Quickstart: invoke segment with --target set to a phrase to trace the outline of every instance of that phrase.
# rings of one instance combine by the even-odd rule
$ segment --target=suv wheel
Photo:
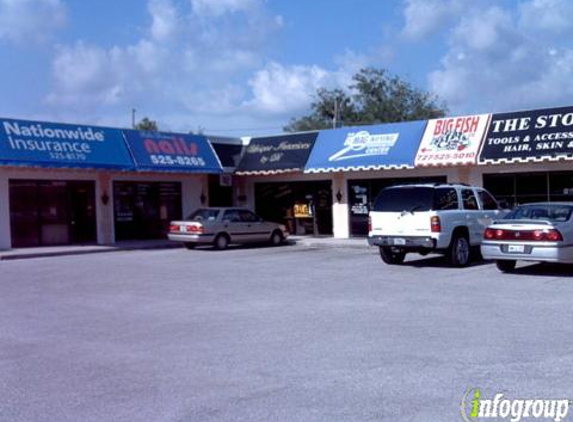
[[[394,265],[403,263],[406,253],[401,250],[397,250],[390,247],[383,247],[379,247],[381,259],[387,264]]]
[[[458,235],[454,235],[448,250],[448,259],[451,265],[457,267],[463,267],[469,264],[470,248],[468,240],[465,236],[457,234]]]
[[[496,260],[496,265],[499,270],[503,272],[508,273],[514,271],[516,266],[516,261],[514,260]]]

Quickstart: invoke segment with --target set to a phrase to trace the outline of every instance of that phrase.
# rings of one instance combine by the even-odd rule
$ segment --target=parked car
[[[426,184],[402,185],[383,189],[375,201],[369,216],[369,244],[379,246],[381,258],[386,264],[399,264],[403,262],[407,253],[416,252],[424,255],[432,252],[445,254],[452,266],[466,266],[470,260],[470,252],[472,247],[478,252],[485,228],[495,219],[499,217],[502,211],[493,196],[484,189],[461,184],[437,184]]]
[[[484,258],[495,260],[499,271],[510,272],[515,270],[517,260],[564,263],[573,263],[573,202],[564,202],[562,203],[535,203],[518,206],[501,220],[496,221],[486,229],[481,249]]]
[[[171,222],[168,236],[169,240],[182,242],[186,248],[191,249],[200,244],[211,244],[218,249],[226,249],[230,243],[269,242],[273,245],[280,245],[287,238],[288,233],[284,225],[265,221],[248,209],[238,208],[202,208],[195,211],[185,220]]]

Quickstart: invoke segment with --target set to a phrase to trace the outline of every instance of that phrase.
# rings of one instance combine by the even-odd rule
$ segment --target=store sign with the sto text
[[[564,158],[573,158],[573,106],[564,108],[559,108],[497,114],[493,115],[491,123],[479,159],[480,163],[512,162]]]
[[[415,161],[416,166],[464,165],[476,163],[480,147],[490,118],[490,114],[474,115],[435,119],[429,121],[423,136]]]

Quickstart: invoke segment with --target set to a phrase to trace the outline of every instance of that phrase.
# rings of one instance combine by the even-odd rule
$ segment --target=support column
[[[333,234],[335,238],[350,238],[349,215],[347,181],[343,173],[334,173],[332,181],[332,198],[333,204],[332,208],[333,224]]]
[[[113,191],[111,176],[109,173],[99,173],[96,183],[96,210],[97,232],[97,244],[113,244],[115,241],[114,222]]]
[[[187,217],[193,211],[203,206],[207,206],[209,202],[208,193],[208,175],[199,175],[184,179],[182,186],[182,208],[183,218]],[[204,204],[201,203],[202,194],[204,199]]]
[[[9,194],[9,188],[8,177],[0,171],[0,250],[5,249],[10,249],[12,245],[11,244],[10,215]]]

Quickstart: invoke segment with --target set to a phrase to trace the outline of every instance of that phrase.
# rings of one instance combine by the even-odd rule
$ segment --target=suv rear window
[[[397,188],[388,188],[381,191],[374,204],[373,211],[384,212],[421,211],[458,209],[458,203],[457,194],[454,188],[413,187],[401,187]]]

